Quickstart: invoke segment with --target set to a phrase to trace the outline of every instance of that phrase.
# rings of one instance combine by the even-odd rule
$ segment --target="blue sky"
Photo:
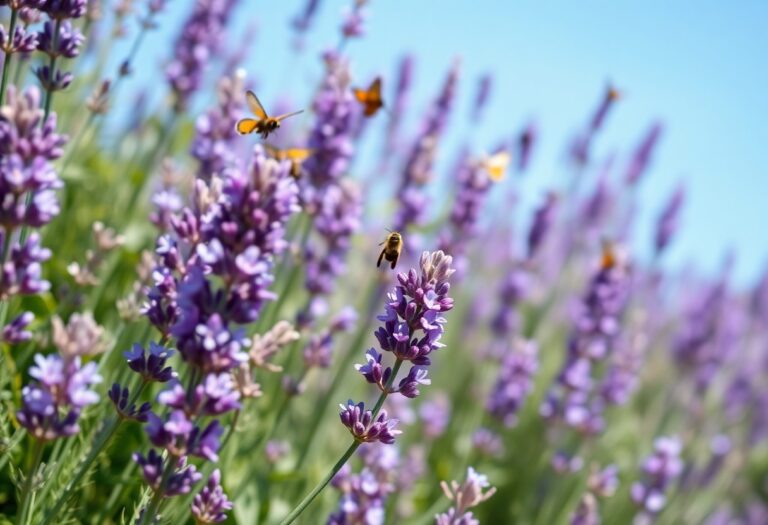
[[[589,115],[607,81],[611,80],[627,94],[609,120],[596,148],[599,155],[614,151],[624,159],[653,119],[662,119],[667,129],[640,193],[642,212],[636,252],[648,254],[649,229],[668,193],[683,179],[689,189],[682,229],[665,262],[677,268],[692,260],[704,272],[716,271],[727,249],[737,251],[736,276],[742,284],[754,278],[768,262],[766,203],[768,196],[768,42],[768,3],[760,0],[729,2],[711,0],[622,2],[584,0],[577,2],[555,1],[373,0],[369,7],[368,36],[347,46],[356,75],[367,79],[378,73],[390,77],[400,56],[409,51],[416,57],[414,116],[416,121],[454,58],[460,55],[463,66],[462,102],[454,119],[463,139],[467,135],[467,103],[472,99],[478,77],[489,70],[495,77],[490,109],[472,137],[473,144],[491,146],[515,132],[531,116],[539,122],[541,137],[532,170],[525,182],[525,193],[535,203],[546,188],[562,180],[564,144]],[[227,37],[233,47],[253,42],[243,66],[258,79],[262,99],[275,100],[283,90],[308,96],[319,71],[316,58],[319,51],[337,43],[340,15],[350,1],[323,0],[304,55],[298,62],[290,54],[288,20],[303,7],[303,1],[241,0],[236,23]],[[145,48],[166,49],[192,2],[174,2],[160,21],[164,29],[147,40]],[[256,33],[244,39],[244,30],[249,22],[258,22]],[[133,81],[147,81],[142,74]]]

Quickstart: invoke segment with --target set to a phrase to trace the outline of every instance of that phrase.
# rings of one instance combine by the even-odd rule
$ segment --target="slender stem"
[[[33,461],[23,487],[20,499],[20,511],[17,517],[17,525],[26,525],[29,512],[32,488],[43,454],[45,442],[35,438],[31,438],[34,439],[33,454]]]
[[[11,18],[10,18],[7,48],[5,50],[5,57],[3,65],[2,78],[0,85],[0,107],[3,104],[6,87],[11,66],[12,51],[10,49],[13,45],[14,36],[18,13],[18,9],[11,9]]]
[[[290,525],[296,519],[327,485],[361,444],[361,442],[355,440],[342,456],[326,475],[318,484],[279,525]],[[372,411],[373,419],[377,416],[390,392],[403,361],[399,357],[396,361],[389,379],[381,393]]]
[[[96,438],[87,457],[83,462],[74,476],[67,484],[50,511],[46,512],[42,525],[47,525],[51,520],[56,518],[62,507],[70,495],[70,491],[77,487],[81,480],[89,470],[92,464],[110,441],[121,424],[125,419],[117,414],[102,430],[100,436]],[[127,406],[130,407],[135,403],[146,385],[146,381],[142,381],[141,385],[136,391],[128,402]]]

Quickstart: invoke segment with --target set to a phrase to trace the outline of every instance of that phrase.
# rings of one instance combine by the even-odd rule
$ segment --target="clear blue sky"
[[[563,172],[562,153],[567,140],[586,119],[609,78],[626,93],[600,139],[597,150],[627,156],[651,121],[659,117],[667,125],[651,171],[641,187],[642,223],[651,225],[665,197],[681,179],[689,189],[681,234],[670,251],[667,263],[678,267],[691,260],[703,271],[715,271],[728,247],[737,250],[736,276],[743,283],[755,277],[768,260],[768,65],[768,2],[759,0],[727,2],[721,0],[617,2],[590,0],[573,1],[409,0],[373,0],[369,7],[368,36],[347,46],[357,74],[366,79],[377,73],[391,76],[398,59],[407,51],[417,56],[413,107],[417,117],[431,98],[453,57],[461,55],[463,66],[462,102],[455,127],[466,131],[468,101],[474,96],[476,80],[486,70],[495,75],[490,109],[472,142],[488,146],[516,131],[529,116],[538,120],[542,135],[525,191],[535,201],[547,186],[556,183]],[[259,80],[262,98],[274,100],[288,80],[290,93],[308,96],[319,71],[315,58],[320,50],[337,43],[340,14],[351,0],[323,0],[304,55],[298,64],[290,57],[288,20],[303,7],[303,1],[241,0],[236,24],[228,36],[232,46],[244,44],[243,31],[248,20],[259,24],[243,66]],[[175,1],[160,21],[164,29],[148,40],[144,49],[167,49],[192,1]],[[640,228],[637,250],[647,252],[650,231]],[[148,77],[138,74],[134,82],[145,82]]]

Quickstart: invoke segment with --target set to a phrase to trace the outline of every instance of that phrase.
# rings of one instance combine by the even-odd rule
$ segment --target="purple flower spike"
[[[410,370],[407,376],[400,380],[397,391],[407,398],[415,398],[420,394],[419,385],[431,385],[431,380],[427,378],[428,370],[425,368],[414,366]]]
[[[356,404],[350,399],[346,405],[340,404],[340,416],[342,423],[348,428],[355,439],[360,442],[374,442],[379,441],[385,444],[391,444],[395,442],[395,437],[402,432],[394,428],[397,424],[397,420],[387,418],[386,410],[382,410],[374,420],[373,414],[370,410],[366,410],[363,402]]]
[[[135,403],[129,404],[130,393],[127,387],[121,388],[118,383],[114,383],[107,395],[113,403],[119,415],[124,418],[147,423],[151,407],[150,403],[146,402],[137,408]]]
[[[546,195],[545,202],[535,211],[533,220],[530,227],[527,239],[528,258],[531,259],[538,253],[551,229],[556,218],[557,206],[559,199],[556,193],[551,192]]]
[[[679,215],[685,199],[685,193],[684,189],[681,185],[674,192],[658,217],[654,245],[657,256],[664,252],[678,229]]]
[[[54,35],[55,29],[55,24],[51,21],[47,21],[44,25],[43,29],[38,35],[38,49],[49,56],[54,57],[62,56],[70,59],[78,56],[82,45],[86,39],[81,32],[68,21],[61,24],[58,35]]]
[[[663,131],[663,127],[661,123],[657,122],[652,124],[638,145],[627,169],[625,175],[625,180],[628,185],[632,186],[638,183],[647,170],[651,162],[653,154],[661,137]]]
[[[195,497],[191,506],[191,511],[197,524],[210,524],[223,522],[227,519],[226,511],[233,509],[233,504],[228,498],[223,489],[220,482],[221,478],[221,473],[219,469],[215,469],[210,476],[207,483]]]
[[[538,368],[537,345],[532,341],[519,341],[513,352],[509,353],[505,356],[495,385],[487,403],[487,408],[490,413],[508,427],[515,425],[518,412],[527,398],[533,386],[533,377]]]
[[[680,457],[682,445],[679,439],[675,437],[658,437],[654,443],[654,451],[642,464],[644,479],[633,484],[631,488],[631,498],[641,509],[645,514],[653,516],[662,510],[666,502],[666,495],[669,488],[682,472],[683,468],[683,463]]]
[[[149,382],[167,382],[177,376],[170,366],[165,366],[169,357],[173,355],[173,351],[153,342],[150,342],[148,355],[146,354],[145,349],[138,344],[134,344],[132,350],[124,352],[123,356],[127,359],[128,365],[132,370],[140,374],[143,380]]]
[[[16,344],[30,340],[33,334],[25,329],[31,324],[34,319],[34,315],[30,312],[23,312],[2,329],[2,335],[1,340],[8,344]]]

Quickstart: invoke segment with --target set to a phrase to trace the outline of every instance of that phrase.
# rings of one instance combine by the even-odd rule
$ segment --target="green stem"
[[[9,74],[11,67],[11,63],[12,53],[9,49],[5,49],[5,57],[3,66],[2,79],[0,83],[0,106],[2,106],[3,102]],[[13,45],[14,36],[18,13],[17,9],[11,9],[11,16],[9,25],[8,42],[8,48]]]
[[[45,442],[35,438],[31,438],[34,439],[33,454],[33,461],[23,487],[20,499],[20,511],[17,517],[17,525],[26,525],[28,517],[32,492],[32,488],[43,454]]]
[[[67,484],[50,511],[47,512],[41,525],[46,525],[53,519],[57,518],[62,507],[65,503],[70,495],[70,491],[77,487],[79,483],[89,470],[92,464],[109,442],[125,418],[118,415],[108,424],[103,428],[100,434],[95,440],[89,454],[83,462],[74,476]],[[128,402],[128,408],[136,402],[147,383],[144,380]]]
[[[280,522],[280,525],[289,525],[295,521],[298,517],[306,508],[328,484],[344,465],[362,443],[358,441],[354,441],[341,457],[318,484],[293,510],[285,519]]]

